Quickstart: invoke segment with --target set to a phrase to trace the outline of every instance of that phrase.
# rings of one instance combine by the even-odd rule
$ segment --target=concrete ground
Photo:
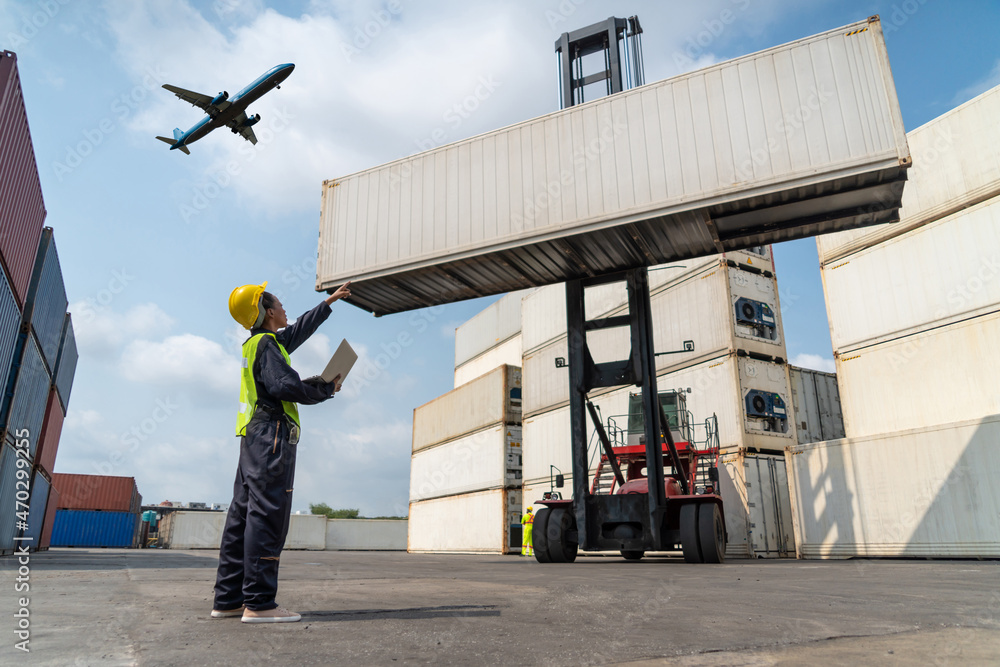
[[[300,624],[246,626],[237,619],[209,619],[217,555],[208,551],[56,550],[30,556],[30,655],[14,649],[17,561],[0,557],[0,615],[9,628],[0,628],[0,665],[388,665],[432,663],[444,665],[721,665],[1000,664],[1000,563],[987,561],[738,561],[719,566],[686,564],[680,559],[650,559],[635,563],[614,558],[582,557],[572,565],[544,565],[519,557],[404,554],[385,552],[284,552],[278,602],[303,614]]]

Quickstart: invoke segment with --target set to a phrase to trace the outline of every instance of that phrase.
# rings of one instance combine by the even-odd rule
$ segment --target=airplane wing
[[[226,124],[234,133],[238,133],[246,140],[255,145],[257,143],[257,139],[251,127],[242,125],[249,119],[245,111]]]
[[[211,103],[214,98],[211,96],[198,93],[168,84],[164,84],[162,87],[173,93],[179,98],[189,103],[206,111],[211,107]]]

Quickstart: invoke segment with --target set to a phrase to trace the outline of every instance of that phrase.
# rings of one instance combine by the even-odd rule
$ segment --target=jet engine
[[[221,91],[216,97],[212,99],[211,104],[213,107],[225,101],[227,101],[229,96],[227,91]]]

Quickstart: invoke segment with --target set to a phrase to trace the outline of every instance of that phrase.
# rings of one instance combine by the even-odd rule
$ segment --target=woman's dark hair
[[[277,306],[277,300],[275,296],[269,292],[265,291],[261,297],[261,303],[262,307],[266,310]]]

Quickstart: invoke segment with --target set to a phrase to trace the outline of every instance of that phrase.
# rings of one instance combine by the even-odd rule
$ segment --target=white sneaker
[[[240,606],[242,607],[230,610],[213,610],[211,613],[211,618],[219,619],[240,616],[244,613],[246,607]]]
[[[272,609],[261,611],[257,611],[245,609],[242,616],[242,623],[281,623],[296,622],[301,619],[301,615],[287,610],[279,606]]]

